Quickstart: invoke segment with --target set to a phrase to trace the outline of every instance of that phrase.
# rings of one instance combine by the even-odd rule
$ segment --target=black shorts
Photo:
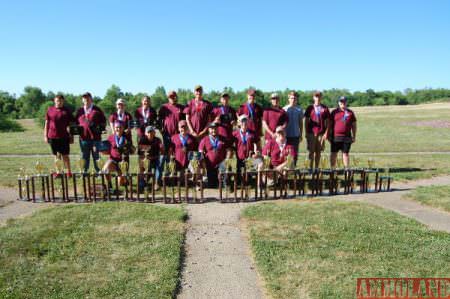
[[[62,155],[69,155],[70,153],[70,139],[68,138],[57,138],[55,139],[48,139],[48,141],[51,147],[53,155],[57,155],[57,153],[60,153]]]
[[[332,153],[336,153],[340,151],[347,154],[348,153],[349,153],[351,146],[351,142],[347,142],[341,141],[339,142],[332,142],[331,145],[331,151]]]

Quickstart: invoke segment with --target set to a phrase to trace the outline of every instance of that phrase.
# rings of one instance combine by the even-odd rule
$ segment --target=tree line
[[[335,89],[323,90],[323,103],[331,107],[336,106],[337,100],[340,96],[347,96],[349,105],[354,106],[399,105],[417,104],[441,100],[446,101],[450,99],[450,89],[407,89],[403,91],[377,91],[370,89],[363,92],[359,91],[352,92],[346,89]],[[27,86],[19,97],[4,91],[0,91],[0,114],[14,119],[25,118],[38,118],[42,120],[49,106],[53,105],[53,99],[57,93],[64,95],[67,105],[74,110],[82,105],[81,100],[81,95],[61,92],[55,93],[51,91],[45,93],[38,87]],[[94,96],[94,103],[100,107],[107,115],[115,111],[115,102],[119,97],[127,101],[127,110],[133,112],[140,104],[142,98],[145,94],[151,97],[152,106],[157,110],[163,103],[167,102],[166,89],[159,85],[152,94],[140,93],[135,94],[123,91],[116,85],[112,85],[103,97]],[[226,87],[221,91],[212,90],[203,96],[215,104],[219,102],[220,94],[226,91],[230,96],[230,105],[236,108],[246,100],[246,90],[236,91],[230,87]],[[256,101],[264,106],[270,106],[270,95],[273,91],[265,91],[255,88],[257,93]],[[177,89],[179,103],[185,104],[194,97],[192,89]],[[312,102],[312,91],[304,91],[298,90],[299,96],[299,104],[304,108]],[[288,94],[291,89],[274,91],[281,96],[281,106],[286,103]]]

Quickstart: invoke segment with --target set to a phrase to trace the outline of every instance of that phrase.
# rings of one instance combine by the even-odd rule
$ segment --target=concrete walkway
[[[400,214],[414,219],[426,225],[435,230],[445,231],[450,233],[450,213],[429,206],[423,205],[418,202],[412,200],[404,199],[402,197],[418,186],[445,185],[450,185],[450,176],[443,176],[430,179],[419,180],[401,184],[396,183],[393,192],[383,193],[385,192],[377,193],[355,194],[351,196],[345,196],[341,195],[336,197],[336,199],[347,201],[360,201],[365,202],[390,210],[394,211]]]
[[[186,254],[184,267],[182,275],[182,288],[178,298],[265,298],[255,269],[250,257],[250,250],[239,225],[240,211],[249,204],[240,203],[222,204],[214,202],[204,204],[187,206],[189,216],[185,250]]]

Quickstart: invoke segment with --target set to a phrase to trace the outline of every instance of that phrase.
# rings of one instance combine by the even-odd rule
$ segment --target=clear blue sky
[[[61,91],[77,93],[90,91],[99,96],[103,96],[107,88],[113,84],[120,86],[123,91],[138,92],[153,92],[156,86],[163,85],[166,89],[191,88],[196,84],[202,84],[206,90],[229,86],[239,90],[252,85],[267,91],[287,88],[308,89],[347,88],[351,90],[402,90],[406,88],[442,87],[450,89],[450,1],[392,1],[379,0],[375,1],[219,1],[117,1],[42,1],[0,0],[0,90],[20,94],[25,85],[39,86],[45,91]]]

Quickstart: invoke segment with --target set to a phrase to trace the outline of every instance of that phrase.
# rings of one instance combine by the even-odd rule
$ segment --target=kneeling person
[[[204,159],[204,165],[206,169],[208,180],[208,187],[217,187],[218,183],[218,169],[219,165],[223,162],[226,156],[226,145],[222,139],[217,135],[217,123],[210,123],[208,129],[209,135],[204,137],[200,142],[199,147],[199,152],[203,153]]]
[[[155,136],[155,128],[152,126],[147,126],[145,129],[145,134],[139,138],[138,149],[140,173],[143,173],[146,169],[149,173],[151,169],[155,176],[155,182],[156,180],[155,189],[157,190],[159,189],[159,185],[161,181],[160,154],[164,154],[164,150],[163,145],[160,139]],[[144,165],[144,160],[147,160],[148,165]],[[139,183],[141,186],[142,182]]]
[[[188,133],[187,123],[185,120],[181,120],[178,125],[179,133],[172,136],[171,139],[171,144],[169,148],[170,152],[170,155],[174,156],[176,165],[178,171],[184,172],[184,171],[188,166],[189,162],[188,157],[188,152],[195,151],[196,147],[196,141],[194,137]]]
[[[271,166],[272,168],[278,171],[282,171],[288,163],[287,157],[290,156],[295,159],[297,154],[294,147],[288,143],[287,145],[287,140],[285,132],[283,127],[280,126],[276,128],[275,134],[275,138],[270,140],[265,146],[263,150],[263,155],[270,156]]]

